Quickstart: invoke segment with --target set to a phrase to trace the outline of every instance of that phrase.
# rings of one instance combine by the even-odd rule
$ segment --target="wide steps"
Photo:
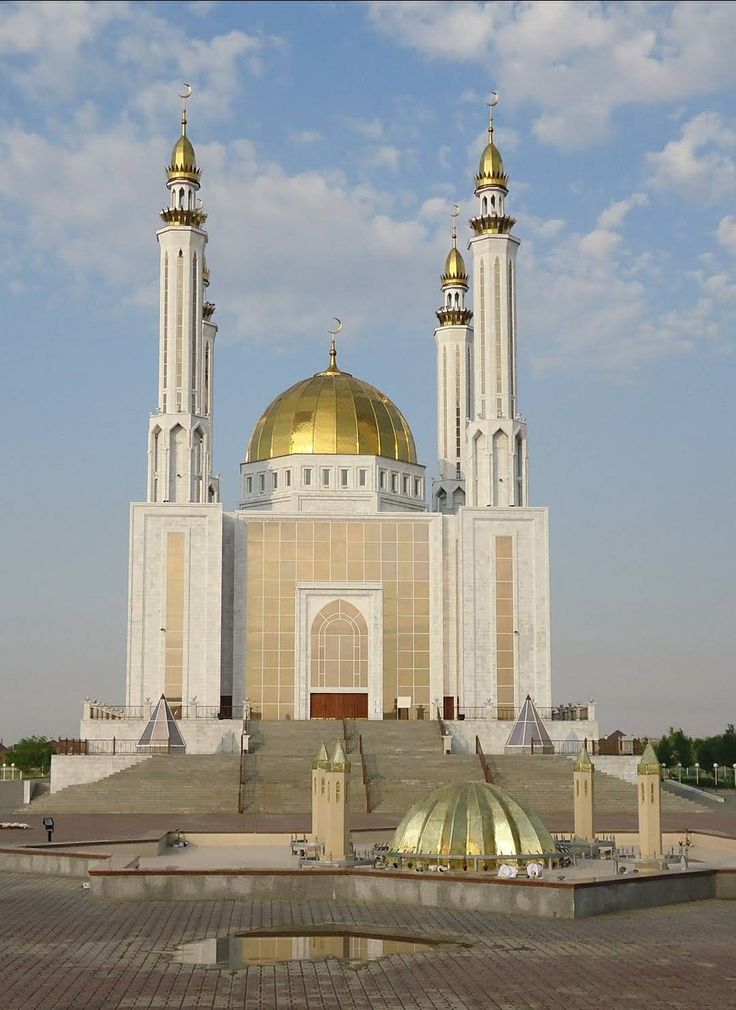
[[[48,794],[31,803],[31,812],[119,813],[238,813],[239,756],[235,755],[216,754],[212,755],[177,755],[157,756],[93,783],[70,786],[53,794]]]
[[[488,757],[492,769],[494,782],[530,806],[541,816],[573,812],[573,762],[564,756],[542,755],[493,755]],[[604,814],[637,813],[637,786],[611,775],[596,770],[594,783],[596,812]],[[693,802],[663,791],[662,796],[662,812],[667,813],[701,813],[705,808]]]
[[[299,721],[257,721],[250,724],[250,751],[244,762],[244,810],[248,813],[305,813],[311,810],[311,778],[312,764],[323,741],[331,756],[338,739],[343,740],[344,725],[341,720],[321,720]],[[354,803],[361,812],[366,810],[359,755],[348,754],[349,759],[354,765],[351,778],[350,808]]]

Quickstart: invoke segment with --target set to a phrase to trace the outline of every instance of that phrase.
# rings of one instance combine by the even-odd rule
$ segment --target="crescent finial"
[[[489,109],[489,134],[492,138],[494,126],[493,110],[500,100],[500,94],[496,91],[492,91],[486,104]]]
[[[179,95],[182,101],[182,116],[181,120],[182,130],[182,134],[186,136],[187,116],[187,105],[186,107],[187,100],[192,96],[192,88],[190,84],[185,84],[184,87],[186,89],[184,93],[180,92]]]
[[[332,317],[338,325],[333,329],[327,330],[331,337],[330,360],[329,371],[338,371],[336,362],[337,360],[336,337],[343,329],[343,321],[337,317]]]

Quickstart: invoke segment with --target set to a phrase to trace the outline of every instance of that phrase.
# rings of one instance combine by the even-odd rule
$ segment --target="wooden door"
[[[314,719],[362,719],[368,717],[368,695],[356,693],[312,693],[310,697],[310,717]]]
[[[443,720],[453,721],[455,717],[455,700],[453,696],[443,696]]]

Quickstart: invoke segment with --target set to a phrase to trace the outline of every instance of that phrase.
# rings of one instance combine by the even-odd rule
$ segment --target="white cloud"
[[[650,183],[656,188],[679,191],[685,199],[711,202],[736,192],[736,130],[732,124],[725,123],[716,112],[703,112],[684,124],[680,138],[668,142],[661,151],[650,153],[646,156],[652,172]]]
[[[731,252],[736,254],[736,219],[731,215],[726,215],[720,220],[716,233],[716,237],[719,243]]]
[[[297,143],[308,144],[314,143],[322,139],[322,134],[315,130],[304,129],[290,134],[290,140]]]
[[[369,150],[368,159],[368,164],[376,168],[385,168],[393,172],[398,171],[401,161],[401,153],[398,148],[392,145],[380,145]]]
[[[656,360],[690,352],[704,343],[719,347],[723,342],[723,334],[732,332],[736,305],[736,287],[713,258],[696,272],[676,271],[665,256],[632,247],[622,231],[628,212],[647,203],[645,195],[637,193],[602,210],[593,229],[584,233],[573,232],[558,218],[548,222],[523,216],[519,232],[530,236],[520,254],[523,267],[519,272],[521,312],[533,363],[540,369],[630,371]]]
[[[516,103],[528,101],[540,109],[533,127],[538,139],[566,149],[599,141],[608,130],[612,113],[618,108],[638,103],[670,102],[731,87],[736,81],[736,63],[731,56],[736,29],[736,5],[717,2],[658,4],[629,3],[617,4],[536,1],[525,3],[372,3],[369,12],[370,21],[384,34],[433,58],[476,61],[487,68],[489,89],[496,86]]]
[[[371,120],[367,120],[351,117],[345,119],[346,125],[354,132],[361,136],[375,141],[381,139],[384,134],[384,127],[382,121],[377,118]]]

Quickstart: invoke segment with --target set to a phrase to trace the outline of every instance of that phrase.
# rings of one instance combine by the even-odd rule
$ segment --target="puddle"
[[[183,945],[176,950],[175,959],[182,963],[214,966],[234,970],[243,969],[253,966],[273,965],[294,960],[319,961],[336,958],[347,964],[358,965],[392,955],[422,953],[453,945],[443,941],[431,941],[382,935],[324,932],[302,932],[288,935],[250,934],[210,939]]]

